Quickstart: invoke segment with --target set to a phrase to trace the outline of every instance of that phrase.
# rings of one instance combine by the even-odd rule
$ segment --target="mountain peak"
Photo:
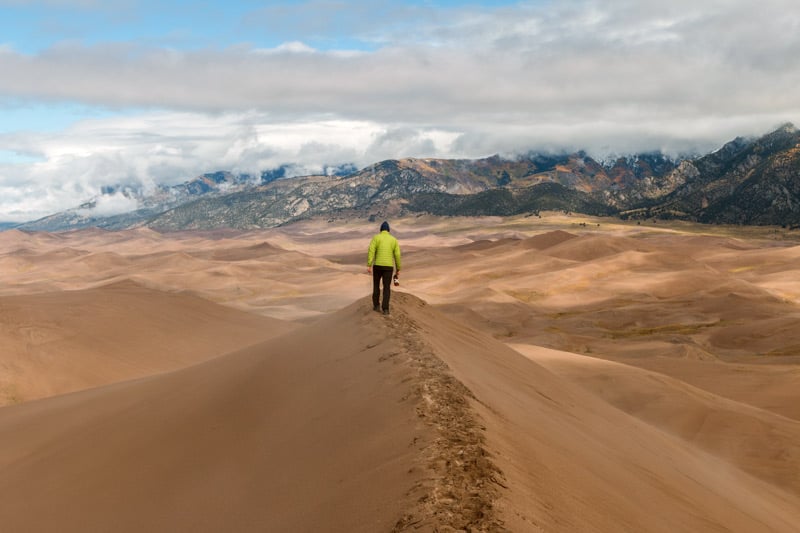
[[[756,142],[771,151],[780,151],[789,149],[797,145],[800,140],[800,131],[791,123],[787,122],[774,131],[760,138]]]

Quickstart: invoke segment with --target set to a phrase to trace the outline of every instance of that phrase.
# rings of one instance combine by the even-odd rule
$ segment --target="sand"
[[[365,248],[377,223],[312,220],[273,230],[159,233],[144,229],[118,232],[0,233],[0,523],[6,531],[796,531],[800,518],[800,283],[800,241],[791,231],[632,223],[548,213],[542,217],[416,218],[391,221],[403,249],[405,267],[388,318],[371,310]]]

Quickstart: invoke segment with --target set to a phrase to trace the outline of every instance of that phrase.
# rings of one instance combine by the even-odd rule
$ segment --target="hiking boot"
[[[390,313],[388,309],[384,309],[382,312],[383,315],[389,315]]]
[[[380,307],[376,305],[377,306],[373,306],[373,311],[378,312],[379,312],[381,311]]]

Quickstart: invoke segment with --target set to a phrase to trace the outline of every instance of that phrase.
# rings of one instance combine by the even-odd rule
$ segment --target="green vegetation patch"
[[[658,335],[671,334],[690,335],[698,333],[706,329],[721,325],[721,321],[710,323],[684,324],[671,324],[649,327],[643,327],[620,330],[609,330],[605,337],[613,339],[619,339],[637,337],[642,337]]]

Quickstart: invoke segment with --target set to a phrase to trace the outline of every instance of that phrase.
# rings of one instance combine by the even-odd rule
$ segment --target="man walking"
[[[401,253],[397,239],[390,234],[389,222],[385,221],[380,225],[380,233],[375,235],[370,242],[368,253],[367,272],[373,274],[373,310],[378,311],[382,310],[384,315],[388,315],[393,269],[395,265],[397,270],[396,279],[399,274],[401,267]],[[382,303],[380,299],[380,286],[382,281],[383,287],[383,294]]]

